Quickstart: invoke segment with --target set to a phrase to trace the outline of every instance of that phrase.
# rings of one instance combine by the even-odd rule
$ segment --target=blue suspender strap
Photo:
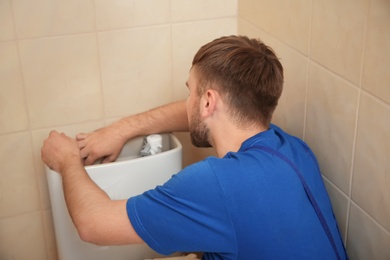
[[[299,170],[294,163],[282,154],[275,150],[262,146],[253,146],[246,149],[244,151],[256,148],[276,156],[288,164],[289,166],[293,168],[302,184],[307,195],[315,211],[324,230],[327,236],[336,255],[337,259],[341,259],[341,258],[338,251],[333,237],[329,227],[321,210],[310,189],[303,176]]]

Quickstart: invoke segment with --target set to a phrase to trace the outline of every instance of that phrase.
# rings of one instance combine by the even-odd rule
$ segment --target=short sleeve
[[[128,216],[136,232],[151,248],[160,253],[166,255],[177,251],[186,252],[225,252],[234,250],[231,246],[235,236],[231,217],[225,204],[226,200],[217,177],[215,175],[208,161],[206,160],[189,166],[175,175],[163,185],[159,186],[140,195],[129,199],[127,203],[127,210]]]

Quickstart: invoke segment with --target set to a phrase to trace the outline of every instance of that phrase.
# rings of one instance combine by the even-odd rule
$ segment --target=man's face
[[[201,96],[198,96],[197,92],[198,82],[197,76],[196,69],[192,68],[190,72],[189,78],[186,84],[189,90],[189,94],[187,100],[187,113],[189,124],[190,135],[192,144],[197,147],[211,147],[209,140],[209,129],[205,123],[202,119],[200,110],[201,110],[200,106],[200,102]]]

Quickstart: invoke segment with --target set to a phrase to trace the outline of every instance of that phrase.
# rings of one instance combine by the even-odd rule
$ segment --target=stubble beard
[[[201,119],[200,112],[201,111],[197,110],[191,115],[191,120],[189,126],[191,141],[194,146],[199,147],[207,148],[208,147],[212,147],[209,140],[209,130],[206,125]],[[194,106],[197,107],[199,106]]]

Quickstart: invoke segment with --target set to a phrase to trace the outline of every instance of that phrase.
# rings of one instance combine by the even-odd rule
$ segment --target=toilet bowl
[[[93,181],[110,196],[111,199],[125,199],[142,193],[164,183],[174,174],[181,170],[182,164],[182,146],[176,137],[171,134],[162,134],[162,148],[160,153],[143,157],[140,156],[140,151],[143,147],[144,141],[143,137],[135,138],[126,143],[116,162],[105,164],[97,164],[85,167],[87,172]],[[104,260],[108,259],[123,260],[133,260],[160,257],[161,256],[145,245],[107,246],[98,246],[85,242],[80,239],[76,230],[68,213],[64,198],[61,177],[58,173],[53,171],[46,167],[46,175],[48,183],[56,239],[59,259],[64,260]]]

